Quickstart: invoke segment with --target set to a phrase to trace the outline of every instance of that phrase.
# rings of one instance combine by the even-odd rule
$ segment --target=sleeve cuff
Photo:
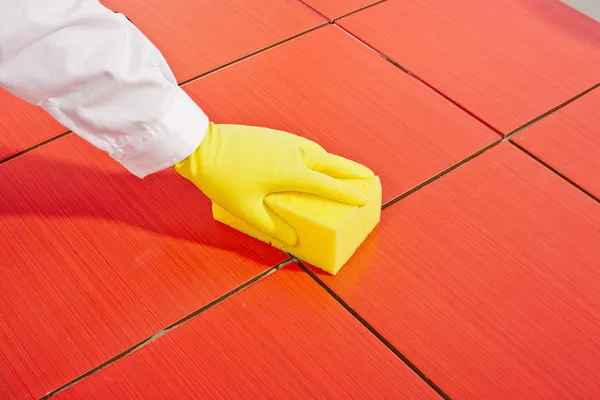
[[[146,134],[122,146],[111,152],[110,156],[139,178],[143,178],[148,175],[172,166],[185,159],[197,149],[206,134],[209,123],[208,118],[200,108],[181,88],[177,87],[174,99],[169,109],[159,124]]]

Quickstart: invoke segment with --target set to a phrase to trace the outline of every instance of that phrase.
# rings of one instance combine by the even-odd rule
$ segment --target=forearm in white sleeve
[[[105,151],[135,175],[141,177],[171,166],[184,159],[198,147],[208,127],[208,118],[178,85],[170,69],[159,51],[136,27],[123,16],[105,8],[96,0],[0,0],[0,86],[30,103],[40,106],[66,127],[101,150]]]

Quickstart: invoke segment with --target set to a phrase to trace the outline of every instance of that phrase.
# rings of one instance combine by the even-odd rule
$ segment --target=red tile
[[[369,166],[381,176],[385,201],[391,199],[496,140],[499,136],[431,90],[387,62],[336,27],[329,26],[317,30],[269,51],[201,79],[184,87],[214,121],[262,126],[289,131],[315,140],[331,152],[353,159]]]
[[[514,141],[570,179],[591,193],[600,198],[600,159],[598,151],[600,147],[600,135],[598,129],[600,125],[600,89],[596,89],[524,130],[514,137]]]
[[[592,399],[600,396],[600,246],[600,205],[509,143],[503,143],[385,210],[379,228],[335,278],[319,273],[321,278],[452,398],[497,399]]]
[[[582,92],[600,81],[600,24],[558,1],[548,0],[502,0],[490,1],[468,0],[390,0],[339,21],[341,25],[501,131],[506,133]]]
[[[5,158],[42,141],[65,131],[66,129],[57,122],[44,111],[40,108],[29,104],[6,91],[0,89],[0,136],[0,160]]]
[[[72,379],[283,260],[282,253],[213,222],[209,202],[194,186],[168,170],[141,180],[134,177],[107,156],[72,134],[0,166],[0,261],[0,341],[1,394],[9,398],[38,397]]]
[[[162,52],[179,81],[183,81],[322,24],[326,21],[300,2],[293,0],[265,0],[258,2],[247,0],[178,0],[169,2],[154,0],[102,0],[103,4],[110,9],[126,14],[135,24]],[[0,91],[0,159],[37,144],[66,130],[42,110],[26,104],[5,92]]]
[[[375,3],[380,0],[299,0],[301,1],[324,16],[331,20],[368,6]]]
[[[137,351],[129,355],[58,395],[58,399],[97,398],[142,399],[153,398],[229,398],[255,399],[260,398],[301,399],[313,398],[350,399],[435,399],[439,398],[432,390],[298,267],[284,269],[263,280]]]
[[[263,0],[259,1],[245,0],[178,0],[166,2],[161,0],[101,0],[106,7],[124,14],[156,45],[165,57],[179,81],[183,81],[295,35],[324,23],[324,19],[297,0]]]

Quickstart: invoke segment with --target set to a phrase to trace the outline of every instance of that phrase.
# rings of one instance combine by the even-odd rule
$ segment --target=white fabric
[[[155,46],[125,17],[104,7],[96,0],[0,0],[0,86],[30,103],[41,106],[59,122],[98,148],[108,153],[136,176],[142,177],[173,165],[187,157],[198,147],[208,128],[208,119],[203,112],[178,85],[166,62]]]

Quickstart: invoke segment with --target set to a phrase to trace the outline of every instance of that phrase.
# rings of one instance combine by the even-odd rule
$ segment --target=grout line
[[[487,127],[500,136],[501,138],[468,157],[444,170],[393,199],[382,205],[382,210],[392,205],[464,164],[504,141],[508,141],[515,145],[542,164],[598,202],[598,198],[556,170],[534,155],[512,141],[511,138],[523,130],[566,106],[600,86],[600,82],[594,85],[553,108],[538,116],[504,135],[501,131],[490,124],[433,86],[428,83],[394,60],[379,51],[334,21],[334,25],[365,46],[388,62],[418,81]]]
[[[524,129],[564,107],[595,89],[600,87],[600,82],[551,109],[531,120],[525,123],[519,127],[505,134],[467,108],[426,81],[422,78],[372,46],[340,25],[335,23],[340,17],[333,21],[335,25],[373,51],[381,57],[410,76],[426,86],[463,111],[496,133],[504,138],[504,140],[508,140]],[[381,3],[388,0],[384,0],[366,7],[367,8]]]
[[[502,137],[504,137],[503,133],[492,125],[464,106],[429,83],[410,71],[407,71],[407,74],[438,94],[439,95],[470,116],[475,119],[479,122],[484,125],[495,133]],[[387,59],[395,65],[393,60]]]
[[[421,78],[399,63],[378,50],[346,29],[342,26],[334,22],[334,25],[362,44],[375,53],[394,66],[398,68],[409,76],[433,91],[476,120],[491,130],[499,136],[504,137],[503,133],[492,125],[461,104]]]
[[[475,153],[460,161],[405,192],[382,205],[383,210],[438,179],[501,143],[507,141],[515,146],[539,162],[587,195],[600,203],[600,199],[560,172],[512,140],[511,138],[524,129],[557,111],[600,86],[600,82],[558,106],[535,118],[496,141],[481,149]]]
[[[324,282],[309,268],[301,261],[295,258],[296,263],[331,296],[347,311],[372,334],[399,358],[431,388],[442,398],[446,400],[452,399],[438,386],[429,378],[414,364],[381,334],[346,302],[332,289]]]
[[[408,196],[433,182],[459,167],[463,165],[503,142],[503,139],[499,139],[495,141],[460,161],[447,168],[405,192],[382,205],[382,210],[383,210]]]
[[[196,310],[171,324],[154,334],[112,357],[106,361],[100,364],[74,379],[44,395],[40,400],[46,400],[67,389],[122,358],[134,352],[147,345],[193,318],[199,315],[223,302],[252,285],[269,276],[294,261],[289,258],[261,273]]]
[[[7,162],[29,152],[38,148],[70,134],[71,132],[70,130],[51,137],[37,144],[17,152],[4,158],[0,159],[0,164]]]
[[[512,140],[509,140],[508,142],[547,168],[552,172],[560,177],[597,202],[600,203],[600,199],[590,192],[566,176],[534,154],[528,150]]]
[[[325,20],[329,22],[327,23],[331,23],[331,20],[324,14],[319,11],[314,7],[309,4],[304,0],[298,0],[300,3],[312,11]]]
[[[331,21],[335,23],[338,20],[352,15],[357,13],[375,6],[385,2],[388,0],[380,0],[370,4],[369,4],[353,11],[351,11],[341,16],[337,17]]]
[[[330,22],[324,22],[324,23],[287,38],[268,46],[255,51],[222,65],[183,81],[178,84],[180,88],[199,79],[252,57],[302,36],[331,24]],[[0,164],[11,160],[65,136],[73,132],[69,130],[55,136],[53,136],[43,141],[4,158],[0,158]]]
[[[330,24],[334,24],[338,20],[354,14],[384,2],[388,0],[379,0],[375,2],[351,11],[337,17],[331,18],[321,12],[316,8],[307,3],[306,0],[297,0],[301,3],[317,14],[324,19]]]
[[[410,72],[404,67],[398,63],[393,60],[389,58],[384,54],[380,52],[376,49],[369,45],[367,43],[356,36],[342,26],[334,22],[333,25],[335,27],[363,46],[367,48],[369,51],[373,52],[377,55],[401,70],[403,72],[410,75]]]
[[[583,96],[597,88],[600,87],[600,83],[598,83],[569,99],[555,107],[533,119],[529,121],[517,128],[508,133],[504,138],[505,141],[510,139],[514,136],[519,133],[523,130],[543,119],[566,106]]]
[[[293,40],[331,24],[329,22],[325,22],[321,24],[309,29],[287,38],[263,48],[250,53],[246,55],[202,73],[198,75],[183,81],[178,85],[182,87],[208,75],[210,75],[223,69],[238,63],[255,56]]]

